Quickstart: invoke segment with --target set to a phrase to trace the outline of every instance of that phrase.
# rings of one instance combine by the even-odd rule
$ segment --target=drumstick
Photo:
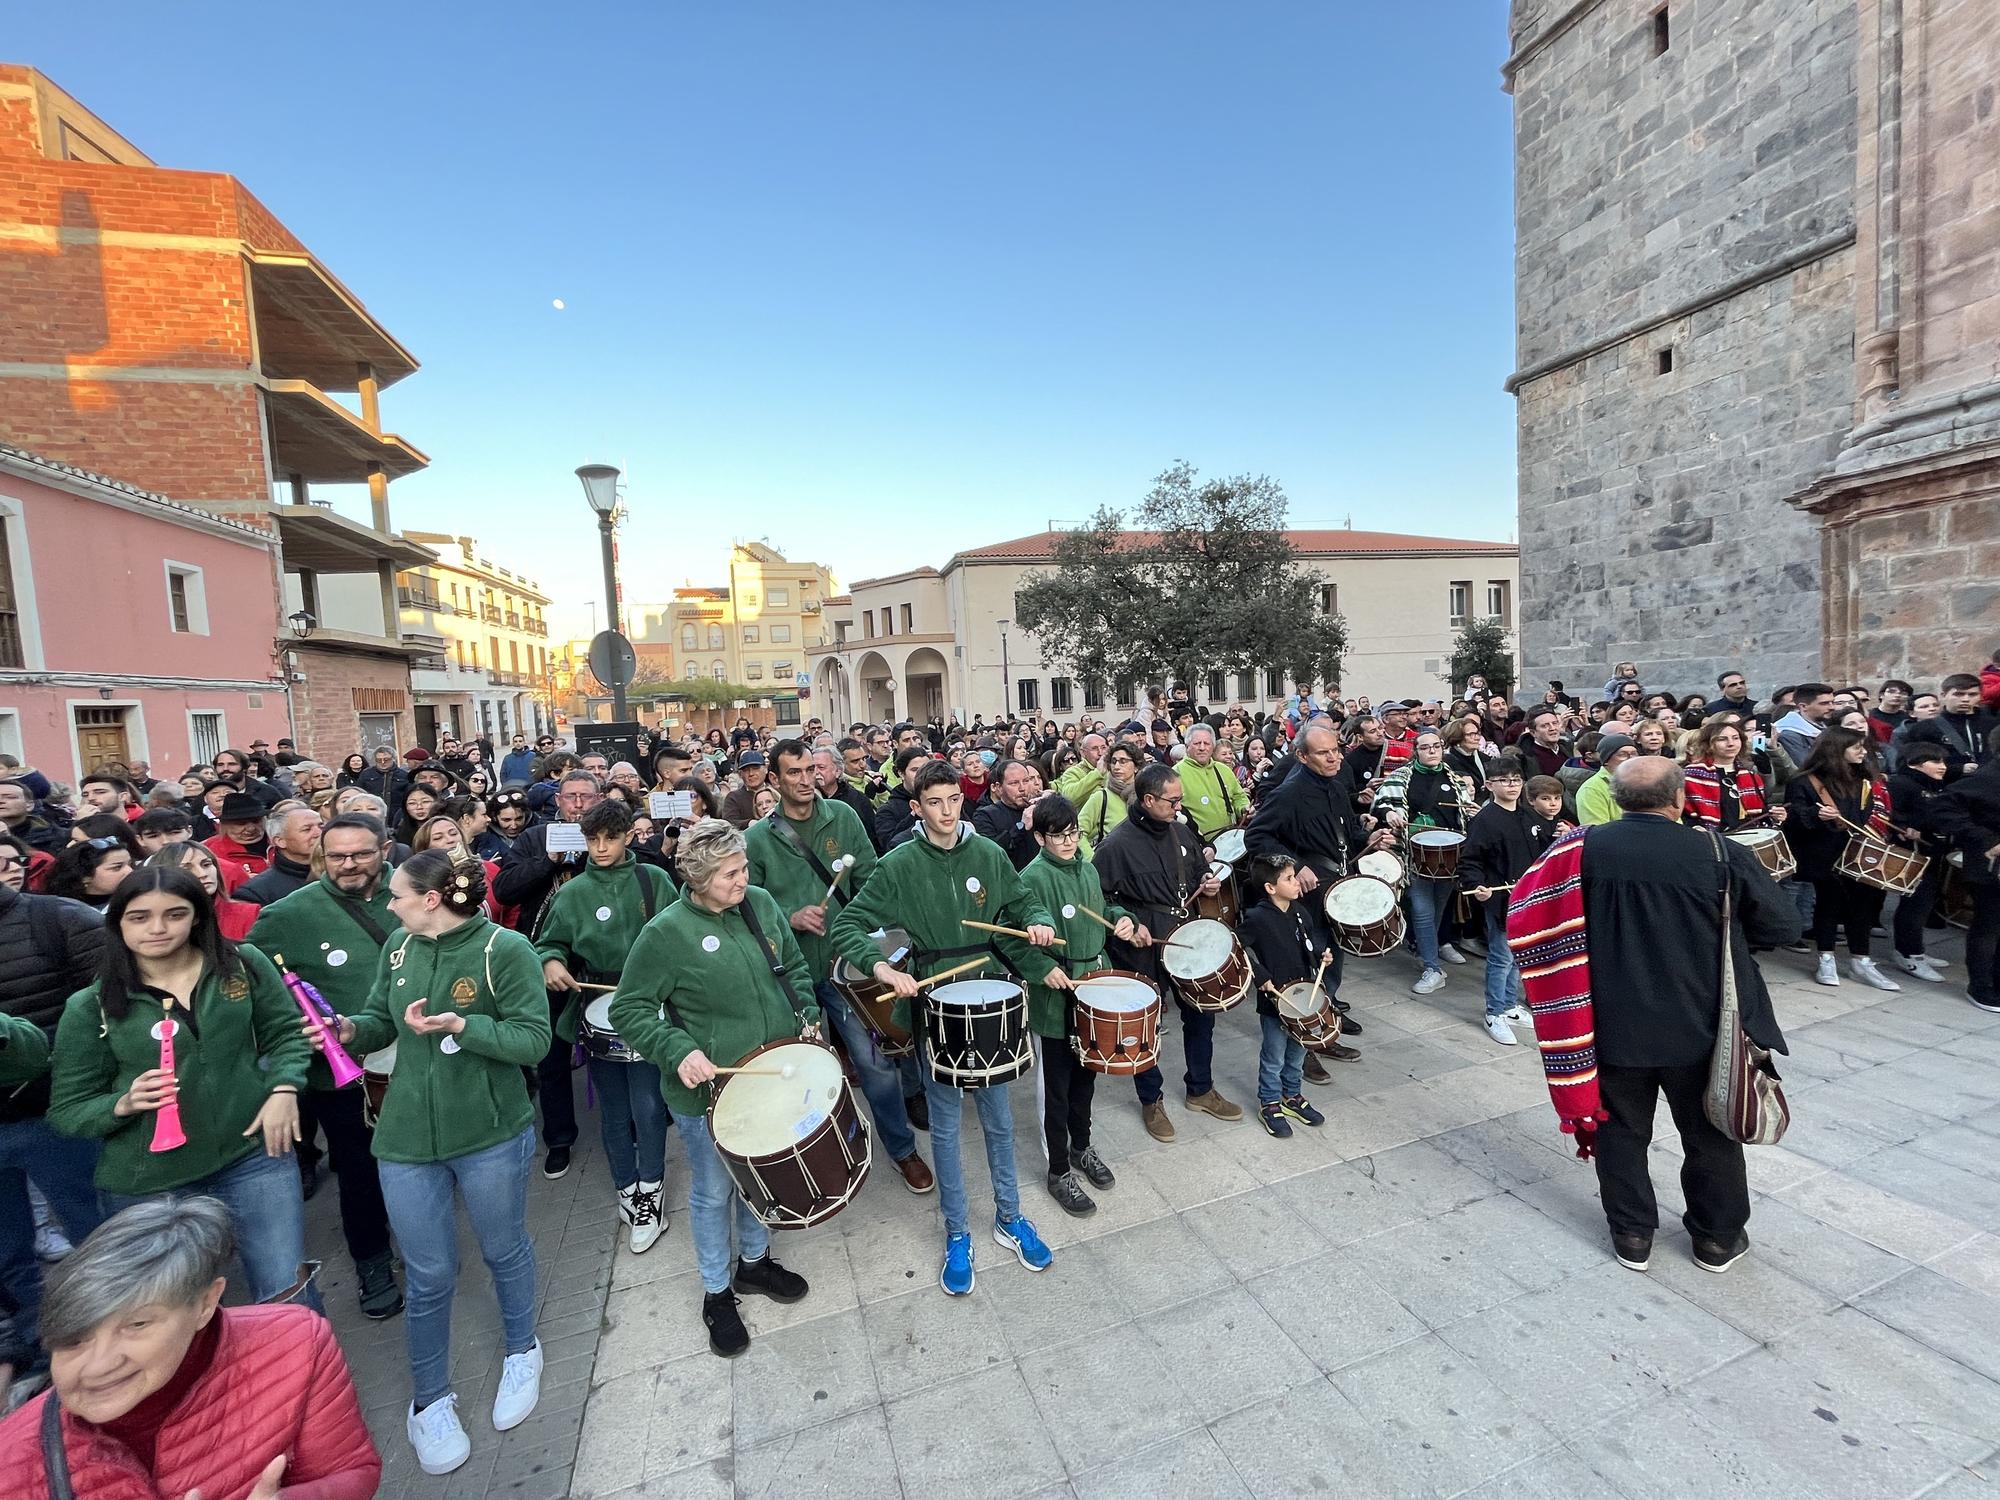
[[[989,960],[986,956],[981,956],[916,982],[920,988],[985,965]]]
[[[1100,914],[1087,907],[1077,907],[1079,912],[1095,921],[1108,930],[1115,932],[1115,925]]]
[[[986,923],[968,919],[961,919],[961,925],[978,930],[1028,939],[1030,934],[1022,929]],[[1052,941],[1055,946],[1066,946],[1065,940],[1057,936]]]
[[[778,1068],[768,1067],[725,1067],[713,1069],[717,1075],[727,1075],[744,1074],[790,1078],[796,1075],[796,1066],[791,1063]]]
[[[854,861],[854,857],[850,855],[842,855],[835,860],[833,866],[833,876],[819,905],[823,906],[829,903],[837,887]]]
[[[618,986],[577,981],[576,987],[583,990],[611,993],[615,993]]]

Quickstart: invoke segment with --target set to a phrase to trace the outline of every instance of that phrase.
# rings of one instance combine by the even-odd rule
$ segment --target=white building
[[[499,750],[517,728],[531,736],[553,727],[546,610],[549,599],[532,580],[481,555],[474,537],[406,531],[403,538],[432,550],[438,559],[398,574],[398,600],[405,629],[444,639],[443,654],[412,662],[411,679],[418,743],[434,747],[443,731],[460,738],[489,735]]]

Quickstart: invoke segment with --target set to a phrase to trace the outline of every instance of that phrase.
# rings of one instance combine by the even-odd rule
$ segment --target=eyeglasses
[[[1178,808],[1184,805],[1185,796],[1170,797],[1154,795],[1151,799],[1162,803],[1170,807]]]
[[[354,853],[340,853],[326,852],[325,859],[328,865],[362,864],[381,857],[383,852],[379,849],[372,851],[366,851]]]
[[[1049,841],[1075,841],[1080,839],[1080,828],[1073,827],[1063,830],[1043,833],[1044,838]]]
[[[102,851],[111,849],[124,847],[121,841],[112,837],[98,837],[82,841],[86,847]]]

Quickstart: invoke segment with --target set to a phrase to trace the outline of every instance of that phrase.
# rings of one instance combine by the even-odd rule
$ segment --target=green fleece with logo
[[[643,864],[629,850],[618,864],[602,867],[592,863],[562,886],[549,903],[534,944],[540,960],[560,959],[580,981],[613,983],[626,966],[630,952],[649,919],[638,881],[645,880],[652,886],[654,916],[679,899],[679,888],[665,870]],[[555,1022],[555,1033],[566,1041],[575,1041],[581,1011],[599,992],[574,992]]]
[[[839,890],[829,907],[829,918],[852,899],[873,874],[878,861],[868,834],[854,810],[842,801],[816,800],[811,816],[804,822],[786,819],[787,826],[805,848],[811,851],[831,875],[836,857],[852,856],[856,863],[841,877]],[[789,920],[790,914],[821,902],[828,885],[767,817],[753,824],[746,835],[751,883],[769,892]],[[814,982],[828,979],[835,956],[830,936],[794,931]]]
[[[381,948],[352,914],[360,910],[394,941],[402,926],[389,910],[389,882],[386,868],[372,898],[364,902],[342,894],[327,875],[263,908],[246,941],[275,961],[282,955],[283,965],[318,990],[339,1015],[353,1016],[365,1009],[375,978]],[[308,1071],[309,1086],[317,1091],[334,1089],[330,1066],[315,1049]]]
[[[1095,865],[1081,855],[1060,860],[1045,846],[1021,873],[1022,883],[1045,907],[1064,947],[1047,951],[1061,954],[1060,965],[1073,980],[1110,967],[1104,956],[1106,929],[1083,912],[1094,910],[1114,925],[1127,914],[1124,909],[1105,900]],[[1030,1028],[1039,1035],[1059,1039],[1069,1035],[1067,1006],[1074,997],[1040,984],[1030,984],[1027,989]]]

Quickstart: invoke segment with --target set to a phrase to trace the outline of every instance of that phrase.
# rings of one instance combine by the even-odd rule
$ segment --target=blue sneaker
[[[1268,1135],[1278,1138],[1290,1138],[1293,1133],[1283,1105],[1277,1101],[1259,1104],[1259,1120]]]
[[[973,1290],[975,1278],[972,1240],[969,1233],[948,1234],[944,1262],[940,1277],[940,1285],[947,1295],[966,1296]]]
[[[1024,1216],[1018,1216],[1011,1221],[1003,1223],[996,1218],[994,1236],[996,1243],[1013,1252],[1023,1266],[1031,1271],[1039,1272],[1047,1269],[1053,1262],[1053,1253],[1040,1238],[1031,1222]]]
[[[1289,1118],[1310,1127],[1316,1127],[1324,1124],[1324,1116],[1301,1095],[1285,1096],[1281,1102],[1282,1112]]]

